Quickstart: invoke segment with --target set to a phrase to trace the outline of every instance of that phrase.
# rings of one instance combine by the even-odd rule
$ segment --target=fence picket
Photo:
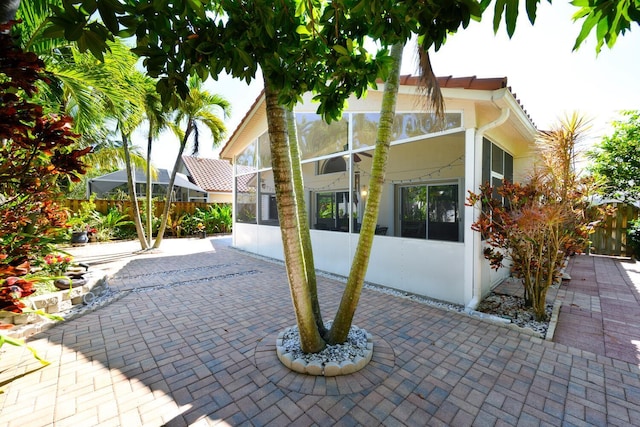
[[[591,243],[590,252],[595,254],[617,256],[633,256],[632,248],[628,243],[627,230],[631,221],[637,219],[640,215],[640,209],[632,205],[617,203],[611,203],[616,209],[614,215],[605,217],[600,226],[596,228],[590,239]]]

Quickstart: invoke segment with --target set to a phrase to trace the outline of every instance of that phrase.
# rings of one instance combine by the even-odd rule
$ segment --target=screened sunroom
[[[516,101],[502,109],[488,101],[488,108],[479,108],[478,101],[463,98],[464,90],[455,90],[448,102],[445,122],[439,124],[432,113],[421,111],[415,87],[403,88],[400,94],[367,281],[459,304],[469,304],[478,294],[487,293],[499,277],[482,266],[480,239],[469,229],[475,212],[464,204],[467,190],[476,190],[482,181],[501,183],[503,178],[513,179],[517,171],[531,162],[530,147],[536,130],[528,119],[522,123],[506,124],[509,120],[522,119],[522,112],[510,116],[506,109],[519,106]],[[366,100],[353,100],[340,121],[327,124],[314,111],[315,105],[305,103],[295,110],[295,115],[303,169],[305,196],[316,267],[321,270],[343,275],[348,274],[367,200],[373,151],[376,136],[381,93],[372,91]],[[230,157],[235,167],[234,246],[263,255],[282,259],[282,248],[268,138],[264,102],[259,98],[223,150],[221,156]],[[481,129],[485,123],[494,123],[494,128]],[[504,88],[502,94],[512,98],[511,92]]]

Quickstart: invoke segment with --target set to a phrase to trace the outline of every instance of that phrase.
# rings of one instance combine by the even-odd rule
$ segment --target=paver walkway
[[[393,425],[480,425],[640,425],[640,372],[638,365],[522,334],[493,323],[365,289],[354,322],[374,334],[374,358],[368,366],[356,374],[335,378],[312,377],[291,373],[277,361],[274,350],[276,333],[295,322],[283,266],[249,257],[214,240],[211,250],[183,255],[162,254],[126,259],[123,250],[110,284],[125,295],[118,301],[37,335],[29,342],[52,363],[42,369],[24,349],[2,347],[0,426],[68,426],[301,425]],[[343,284],[321,277],[318,284],[325,316],[330,317],[338,304]],[[192,239],[191,245],[203,245]]]
[[[571,277],[571,281],[564,281],[558,292],[558,297],[563,301],[553,341],[591,351],[591,352],[640,365],[640,263],[608,257],[583,255],[572,257],[567,270]]]

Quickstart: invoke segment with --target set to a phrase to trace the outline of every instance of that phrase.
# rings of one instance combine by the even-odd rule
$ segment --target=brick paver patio
[[[212,239],[214,249],[182,255],[118,258],[110,285],[126,294],[114,303],[36,335],[29,342],[52,363],[42,368],[25,350],[6,346],[1,350],[0,426],[68,426],[301,425],[419,425],[567,425],[640,425],[640,372],[638,365],[590,351],[542,340],[483,320],[365,289],[354,322],[374,334],[374,360],[359,373],[339,378],[311,377],[293,373],[278,363],[274,349],[276,333],[295,322],[283,266],[247,256]],[[330,317],[337,306],[343,284],[320,277],[319,288],[324,315]],[[82,252],[89,258],[90,247]]]

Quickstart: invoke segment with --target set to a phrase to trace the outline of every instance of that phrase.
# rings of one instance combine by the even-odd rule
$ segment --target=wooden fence
[[[640,210],[636,206],[619,203],[610,204],[615,207],[615,213],[612,215],[606,215],[600,224],[595,228],[595,232],[590,236],[591,244],[590,252],[596,254],[616,256],[632,256],[633,252],[632,248],[628,243],[627,231],[630,221],[637,219],[640,215]]]
[[[120,211],[131,216],[131,202],[119,200],[107,200],[97,199],[93,201],[96,205],[95,210],[105,215],[111,207],[116,207]],[[216,205],[220,203],[193,202],[172,202],[172,216],[178,217],[185,213],[193,214],[197,208],[206,209],[210,206]],[[71,199],[67,199],[65,205],[71,212],[79,212],[82,203],[87,200]],[[154,204],[154,215],[160,217],[164,208],[164,201],[156,201]],[[143,207],[144,201],[138,200],[139,207]]]

